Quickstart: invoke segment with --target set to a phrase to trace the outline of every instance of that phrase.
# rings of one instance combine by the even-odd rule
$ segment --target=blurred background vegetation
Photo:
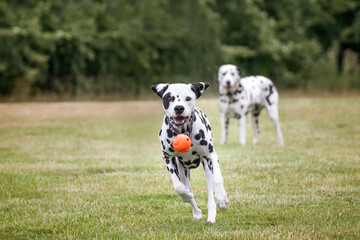
[[[202,81],[215,82],[216,71],[220,64],[231,63],[238,65],[246,75],[265,75],[272,79],[279,88],[327,91],[339,91],[360,90],[360,68],[359,64],[360,44],[360,1],[356,0],[201,0],[64,0],[1,0],[0,5],[0,99],[25,100],[38,96],[61,96],[65,98],[75,98],[81,96],[95,97],[110,95],[129,97],[139,96],[149,92],[149,85],[159,82],[179,82]]]

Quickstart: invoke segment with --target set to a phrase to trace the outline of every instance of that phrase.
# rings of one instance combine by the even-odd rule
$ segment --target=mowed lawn
[[[191,183],[195,198],[204,215],[202,220],[193,220],[191,206],[182,202],[174,190],[170,177],[163,162],[158,137],[163,113],[161,101],[105,102],[23,103],[0,104],[0,239],[265,239],[360,239],[360,98],[280,98],[280,120],[285,142],[285,147],[277,147],[275,130],[265,110],[260,116],[260,143],[253,147],[250,119],[247,119],[247,144],[244,148],[239,145],[238,127],[235,120],[231,120],[229,141],[227,145],[220,145],[221,130],[217,99],[199,99],[197,105],[208,115],[214,132],[215,147],[220,159],[220,164],[230,204],[228,209],[224,214],[219,209],[215,224],[207,224],[207,191],[205,177],[202,167],[192,171]]]

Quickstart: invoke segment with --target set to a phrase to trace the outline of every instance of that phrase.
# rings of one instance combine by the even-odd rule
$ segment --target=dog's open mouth
[[[232,91],[233,87],[234,86],[229,85],[225,85],[224,87],[227,91],[228,92]]]
[[[171,123],[176,125],[179,126],[180,126],[184,124],[189,120],[189,116],[178,116],[174,117],[170,117],[170,119]]]

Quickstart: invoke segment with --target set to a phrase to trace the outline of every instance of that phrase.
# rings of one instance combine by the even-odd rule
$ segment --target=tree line
[[[306,89],[339,90],[360,89],[360,69],[358,59],[360,52],[360,2],[356,0],[330,1],[326,0],[280,0],[276,1],[258,0],[120,0],[2,0],[0,4],[0,97],[16,96],[22,98],[45,94],[65,95],[73,97],[85,94],[101,95],[112,94],[135,96],[147,91],[149,85],[159,82],[215,81],[216,70],[220,64],[231,63],[238,65],[246,75],[264,75],[270,77],[280,88],[289,89],[301,88]]]

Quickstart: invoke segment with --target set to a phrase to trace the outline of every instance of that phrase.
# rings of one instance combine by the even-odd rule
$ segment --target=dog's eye
[[[172,97],[168,97],[168,101],[171,102],[173,101],[173,98]]]
[[[234,73],[231,73],[232,76],[234,76]]]
[[[222,75],[225,76],[226,74],[226,72],[223,72]]]
[[[191,101],[193,99],[190,97],[186,97],[186,101]]]

